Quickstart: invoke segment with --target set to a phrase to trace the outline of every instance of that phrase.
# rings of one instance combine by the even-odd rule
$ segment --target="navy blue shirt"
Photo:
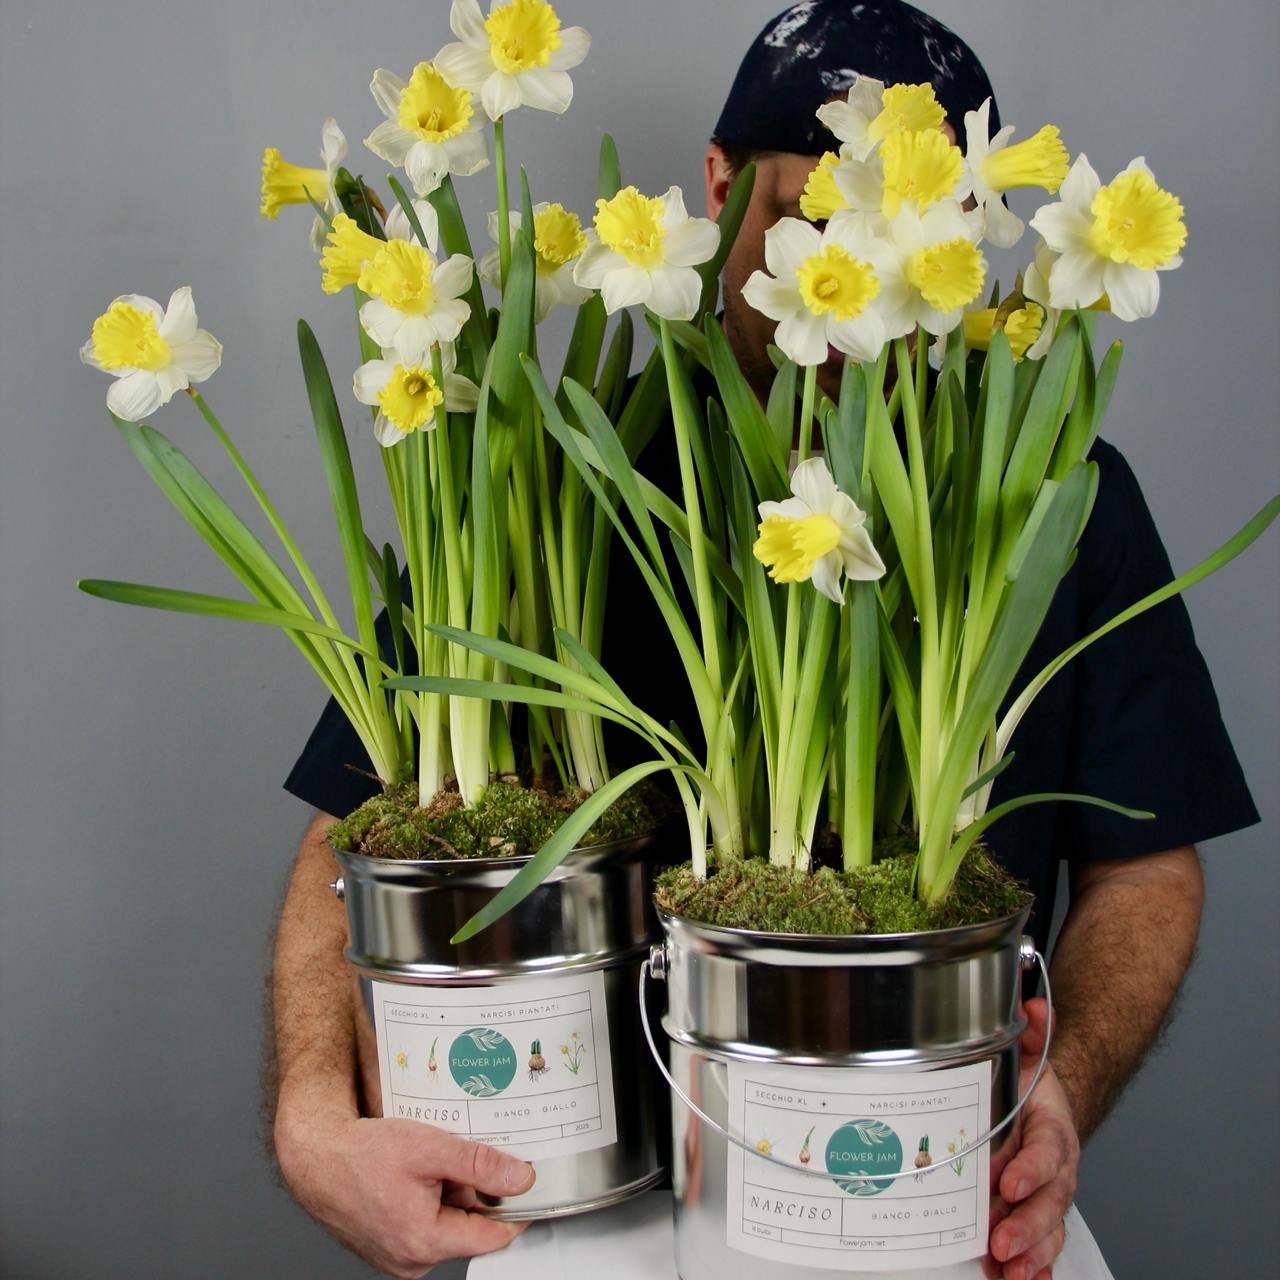
[[[1009,743],[1016,759],[996,781],[991,802],[1035,792],[1078,792],[1156,813],[1155,820],[1135,821],[1088,805],[1040,804],[1018,810],[991,826],[988,842],[1004,865],[1036,894],[1031,931],[1043,951],[1052,917],[1060,862],[1074,868],[1096,860],[1132,857],[1192,844],[1254,824],[1259,819],[1219,712],[1218,702],[1184,605],[1175,597],[1098,641],[1053,678],[1027,713]],[[1090,453],[1100,470],[1098,496],[1075,562],[1061,585],[1014,689],[1015,693],[1065,648],[1174,576],[1134,474],[1118,451],[1099,439]],[[687,683],[670,637],[624,546],[616,541],[602,660],[638,704],[661,718],[689,724]],[[331,700],[284,785],[290,792],[321,811],[344,816],[375,792],[375,784],[346,766],[369,770],[370,761],[338,706]],[[640,470],[669,491],[675,486],[674,445],[662,430],[640,460]],[[613,739],[610,759],[624,759],[628,744]]]

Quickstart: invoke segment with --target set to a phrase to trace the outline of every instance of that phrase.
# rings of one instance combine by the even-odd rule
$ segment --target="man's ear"
[[[714,143],[709,146],[704,162],[707,214],[714,221],[718,216],[726,200],[734,178],[730,165],[721,148]]]

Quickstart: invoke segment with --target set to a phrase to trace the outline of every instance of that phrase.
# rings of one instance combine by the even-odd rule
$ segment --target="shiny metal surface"
[[[351,941],[345,956],[361,974],[366,1018],[370,1015],[372,980],[430,986],[499,988],[522,979],[600,970],[604,982],[618,1141],[593,1151],[533,1162],[537,1179],[531,1192],[509,1199],[482,1196],[483,1208],[496,1218],[516,1220],[560,1217],[617,1203],[658,1183],[665,1174],[665,1090],[654,1069],[640,1030],[635,993],[641,966],[659,932],[651,901],[653,872],[680,855],[679,845],[653,836],[576,852],[512,912],[469,941],[455,946],[449,937],[513,877],[526,860],[425,862],[376,859],[334,851],[342,870]]]
[[[809,938],[716,928],[659,913],[666,936],[666,980],[669,1002],[662,1024],[671,1042],[671,1071],[681,1087],[718,1125],[728,1128],[728,1063],[763,1062],[779,1065],[926,1070],[992,1061],[991,1116],[1004,1116],[1017,1102],[1018,1038],[1025,1024],[1018,1014],[1024,912],[988,924],[922,934],[829,938]],[[726,1248],[728,1143],[673,1095],[673,1181],[676,1222],[676,1265],[682,1280],[717,1280],[731,1270],[736,1280],[783,1280],[832,1274],[761,1258]],[[977,1264],[961,1264],[929,1275],[970,1276]]]

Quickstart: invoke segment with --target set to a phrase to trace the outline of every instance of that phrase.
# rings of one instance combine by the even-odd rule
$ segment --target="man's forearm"
[[[1145,857],[1090,864],[1076,876],[1071,906],[1054,952],[1052,975],[1057,1021],[1052,1060],[1071,1103],[1082,1142],[1097,1128],[1159,1034],[1194,952],[1203,901],[1203,881],[1196,851],[1188,847]]]

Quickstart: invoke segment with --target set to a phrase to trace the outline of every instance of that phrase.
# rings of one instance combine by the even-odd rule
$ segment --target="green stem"
[[[504,294],[510,265],[511,251],[511,237],[504,118],[494,121],[495,155],[495,169],[497,196],[497,215],[499,238],[500,276],[501,288]]]
[[[813,412],[816,395],[817,373],[817,365],[812,365],[805,368],[797,450],[797,464],[808,460],[811,445]]]

